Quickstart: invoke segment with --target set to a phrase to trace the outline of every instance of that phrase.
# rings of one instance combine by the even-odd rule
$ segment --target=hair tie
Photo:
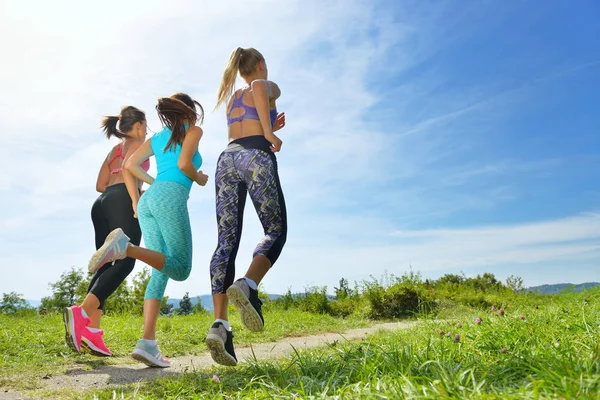
[[[122,117],[121,115],[117,115],[116,118],[120,121]]]

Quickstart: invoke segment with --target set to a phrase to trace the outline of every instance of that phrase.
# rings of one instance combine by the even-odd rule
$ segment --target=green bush
[[[313,287],[306,291],[305,294],[297,299],[299,304],[299,309],[303,311],[320,314],[328,314],[331,312],[331,308],[329,300],[326,293],[327,287]]]
[[[465,291],[458,294],[453,297],[454,300],[460,304],[476,308],[482,309],[486,309],[490,308],[493,304],[488,301],[483,293],[477,293]]]
[[[286,293],[282,296],[270,302],[267,306],[270,307],[279,308],[284,310],[288,310],[288,309],[297,307],[297,302],[295,297],[289,288]]]
[[[327,287],[315,287],[317,286],[306,289],[305,293],[296,294],[292,294],[289,289],[283,296],[267,303],[268,309],[277,309],[277,308],[285,310],[292,309],[296,309],[307,312],[319,314],[331,314],[332,310],[330,301],[327,295]]]
[[[421,303],[421,298],[418,291],[412,285],[403,283],[395,284],[386,288],[376,282],[368,285],[365,295],[369,302],[370,306],[370,310],[369,317],[375,319],[390,319],[411,316],[419,312],[419,307]]]
[[[359,300],[354,298],[346,297],[341,299],[332,301],[330,303],[330,315],[338,317],[346,317],[350,315],[355,313],[359,305]]]

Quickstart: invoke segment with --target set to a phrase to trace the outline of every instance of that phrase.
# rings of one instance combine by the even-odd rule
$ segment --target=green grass
[[[284,360],[252,361],[237,367],[203,370],[125,387],[73,394],[77,398],[195,399],[216,398],[356,398],[533,399],[544,398],[587,399],[598,398],[600,390],[600,288],[583,293],[547,297],[536,309],[527,296],[515,301],[502,316],[491,310],[461,312],[458,319],[441,322],[426,321],[412,329],[375,335],[362,343],[342,343],[323,349],[299,351]],[[218,377],[219,382],[213,381],[213,374]]]
[[[114,354],[114,358],[98,358],[90,355],[73,353],[64,343],[64,329],[61,315],[55,314],[51,315],[16,317],[0,314],[0,386],[8,386],[23,389],[34,389],[37,385],[36,380],[42,377],[64,373],[75,365],[92,369],[104,365],[132,362],[128,357],[142,333],[142,318],[128,315],[120,316],[104,316],[101,327],[105,330],[105,341]],[[264,333],[253,333],[243,328],[238,315],[235,311],[231,313],[231,323],[236,332],[236,345],[275,341],[284,337],[306,335],[322,332],[335,332],[368,325],[368,321],[352,318],[342,319],[290,310],[284,312],[266,313],[266,325]],[[212,315],[206,314],[185,316],[159,317],[157,336],[161,350],[166,357],[171,357],[189,354],[195,355],[206,352],[204,341],[206,333],[212,322]]]

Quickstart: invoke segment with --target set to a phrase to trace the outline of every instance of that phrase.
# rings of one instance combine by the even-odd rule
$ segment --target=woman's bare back
[[[231,141],[249,136],[264,135],[264,132],[260,120],[256,119],[243,119],[243,120],[229,124],[228,131],[229,141]],[[246,106],[256,109],[252,88],[250,86],[237,90],[229,101],[226,109],[229,118],[236,119],[244,116],[248,111],[241,106],[231,107],[234,100],[239,99],[242,95],[242,103]],[[269,100],[269,109],[273,111],[276,107],[276,99],[272,96]]]
[[[107,156],[106,161],[109,174],[108,187],[116,184],[125,183],[123,172],[125,161],[143,142],[143,140],[133,139],[128,139],[117,145],[115,145]],[[143,182],[138,182],[138,187],[141,188]]]

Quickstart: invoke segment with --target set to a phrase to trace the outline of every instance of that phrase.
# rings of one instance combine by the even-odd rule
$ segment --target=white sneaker
[[[94,273],[103,265],[110,262],[114,263],[116,260],[120,260],[127,257],[127,248],[129,244],[129,238],[125,234],[121,228],[117,228],[108,235],[102,247],[95,252],[90,261],[88,267],[89,272]]]
[[[134,350],[131,355],[133,359],[142,362],[148,366],[151,367],[167,368],[170,367],[170,361],[162,356],[157,346],[153,346],[146,344],[143,340],[139,340]]]

